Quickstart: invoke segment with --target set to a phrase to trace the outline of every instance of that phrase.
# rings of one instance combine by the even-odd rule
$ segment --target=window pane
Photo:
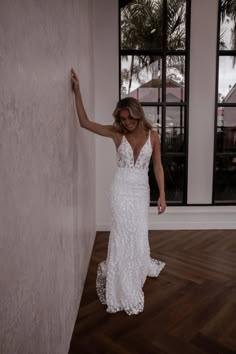
[[[186,37],[186,1],[184,0],[179,0],[175,1],[171,0],[167,0],[167,22],[168,20],[167,29],[167,41],[168,49],[174,50],[181,49],[185,49]]]
[[[167,202],[180,203],[180,205],[183,201],[183,195],[185,167],[185,158],[181,156],[171,156],[163,158],[163,166],[164,168],[165,180],[166,198]],[[156,183],[155,177],[151,160],[149,175],[150,190],[151,190],[150,198],[151,204],[156,203],[159,195],[158,187]]]
[[[215,182],[215,197],[214,195],[215,202],[236,202],[236,154],[233,156],[217,156],[216,159]]]
[[[161,138],[162,120],[162,107],[157,106],[155,107],[147,106],[143,106],[146,118],[151,121],[154,129],[155,129],[159,134]]]
[[[153,129],[157,131],[161,139],[163,164],[168,176],[166,188],[168,202],[182,204],[186,199],[186,188],[184,184],[187,178],[185,168],[186,156],[185,135],[186,116],[186,106],[181,107],[180,104],[185,103],[186,79],[188,53],[186,38],[188,29],[186,20],[190,14],[185,13],[190,7],[190,1],[186,0],[138,0],[124,1],[120,0],[120,53],[121,57],[120,78],[121,98],[128,97],[135,97],[142,105],[146,116],[152,123]],[[155,180],[153,168],[151,161],[150,169],[151,201],[157,201],[158,190]],[[176,182],[172,185],[171,172]],[[177,104],[175,108],[172,103]]]
[[[219,49],[222,50],[234,50],[236,49],[235,44],[236,46],[235,37],[235,26],[236,22],[235,13],[235,8],[234,10],[232,5],[230,9],[230,1],[225,1],[224,0],[225,4],[221,9],[221,19],[220,28],[219,45]]]
[[[165,176],[166,194],[167,201],[174,202],[178,202],[182,203],[183,199],[183,188],[184,184],[185,166],[185,158],[183,157],[172,156],[170,157],[165,157],[163,164]]]
[[[217,133],[216,142],[217,152],[232,152],[236,151],[236,107],[218,107],[217,124]]]
[[[184,99],[185,77],[185,57],[183,56],[167,56],[166,71],[166,101],[169,102],[183,102],[185,98]]]
[[[161,49],[163,45],[163,0],[147,1],[139,0],[129,2],[126,6],[121,8],[121,49],[131,49],[138,50],[143,49],[147,50],[154,49]]]
[[[165,151],[170,152],[181,152],[185,151],[184,142],[184,107],[167,107],[166,110],[166,120],[165,141]]]
[[[160,102],[162,93],[162,60],[160,57],[151,55],[149,56],[133,56],[130,55],[126,56],[121,56],[121,93],[122,97],[130,96],[137,99],[141,102]]]
[[[219,80],[218,97],[218,101],[220,102],[231,103],[236,103],[236,89],[235,85],[236,81],[236,65],[234,65],[234,57],[232,56],[220,56],[219,59]]]

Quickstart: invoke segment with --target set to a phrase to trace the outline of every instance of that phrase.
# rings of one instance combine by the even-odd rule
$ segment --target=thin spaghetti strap
[[[149,141],[152,146],[151,137],[151,131],[153,130],[149,129]]]
[[[149,142],[152,149],[153,149],[152,135],[152,129],[150,129],[149,132]]]

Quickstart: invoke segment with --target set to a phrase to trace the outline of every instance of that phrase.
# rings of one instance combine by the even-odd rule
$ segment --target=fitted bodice
[[[150,159],[152,154],[152,148],[151,141],[150,137],[151,133],[149,130],[149,135],[147,140],[142,147],[136,160],[134,160],[134,152],[132,147],[125,136],[123,134],[122,139],[120,144],[117,150],[117,166],[120,168],[131,168],[140,169],[148,171]]]

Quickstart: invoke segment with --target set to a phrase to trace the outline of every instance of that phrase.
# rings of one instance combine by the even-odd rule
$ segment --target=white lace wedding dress
[[[150,133],[135,162],[132,147],[124,135],[117,151],[117,170],[112,184],[111,195],[111,208],[112,212],[111,229],[108,247],[107,259],[99,264],[98,268],[96,284],[97,293],[99,298],[102,303],[107,305],[107,312],[112,313],[124,310],[128,315],[137,314],[143,311],[144,305],[144,296],[142,288],[147,276],[153,277],[157,277],[162,269],[165,265],[165,263],[151,258],[148,237],[148,219],[149,197],[150,192],[148,180],[148,173],[149,163],[152,152]]]

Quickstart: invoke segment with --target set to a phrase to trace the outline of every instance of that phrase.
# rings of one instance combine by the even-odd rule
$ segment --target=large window
[[[136,0],[130,1],[120,0],[120,97],[125,97],[129,96],[137,98],[142,105],[146,114],[159,134],[161,139],[162,159],[165,172],[166,194],[168,204],[179,205],[185,205],[187,201],[187,150],[188,124],[188,98],[189,56],[190,0]],[[151,192],[151,205],[155,205],[159,194],[153,171],[152,161],[151,160],[149,177]]]
[[[218,40],[218,50],[217,81],[215,132],[215,147],[214,170],[213,193],[213,204],[232,204],[236,203],[236,2],[232,0],[221,0],[219,3]]]

